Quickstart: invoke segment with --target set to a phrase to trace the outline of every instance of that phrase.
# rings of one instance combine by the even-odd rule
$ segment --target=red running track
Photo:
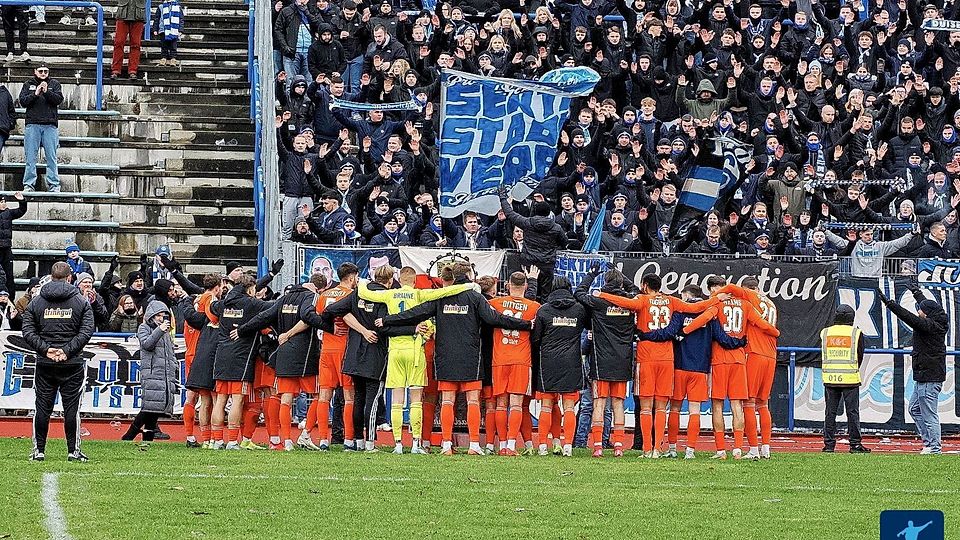
[[[801,433],[774,433],[771,446],[774,452],[819,452],[823,444],[820,435]],[[866,437],[863,443],[876,453],[917,453],[923,448],[918,436],[904,436]],[[90,433],[83,438],[95,440],[118,440],[129,425],[129,419],[122,422],[101,419],[82,421],[82,428]],[[32,420],[27,417],[0,417],[0,437],[11,437],[30,438],[32,434]],[[161,429],[171,435],[171,442],[184,442],[184,429],[182,423],[177,421],[161,421]],[[960,437],[944,437],[943,452],[948,453],[960,453]],[[713,451],[713,439],[709,431],[701,432],[698,451]],[[58,438],[62,436],[62,418],[51,419],[50,438]],[[386,432],[378,432],[378,445],[392,446],[394,441],[392,433]],[[254,438],[258,443],[265,444],[267,436],[264,427],[257,428]],[[466,434],[455,434],[458,446],[467,446]],[[843,437],[839,437],[837,452],[845,452],[848,447]],[[628,432],[625,443],[628,449],[632,444],[632,434]],[[434,432],[432,444],[439,444],[439,433]],[[404,438],[405,445],[410,446],[409,433],[405,431]],[[728,433],[727,440],[728,448],[732,446],[732,438]],[[680,447],[684,448],[684,441],[681,436]]]

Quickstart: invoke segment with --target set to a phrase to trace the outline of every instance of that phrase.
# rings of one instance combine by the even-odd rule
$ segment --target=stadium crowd
[[[280,152],[284,236],[299,242],[344,245],[401,245],[520,248],[528,232],[504,215],[486,216],[469,213],[453,220],[438,217],[439,70],[448,68],[498,77],[533,79],[558,66],[589,66],[603,77],[590,97],[575,100],[546,179],[528,201],[510,201],[520,215],[534,214],[534,200],[563,229],[558,248],[578,249],[605,204],[602,250],[827,256],[877,250],[876,241],[900,239],[886,255],[955,257],[960,249],[957,214],[960,171],[960,74],[960,32],[923,31],[925,19],[956,19],[959,2],[846,2],[807,0],[646,1],[583,0],[540,3],[438,2],[433,10],[389,1],[370,3],[296,0],[275,5],[274,40],[277,71],[277,130]],[[716,137],[730,137],[752,151],[739,186],[691,226],[676,227],[678,200],[691,165],[713,148]],[[330,109],[333,99],[389,106],[413,98],[423,107],[416,111]],[[853,225],[834,227],[839,237],[822,230],[829,221]]]

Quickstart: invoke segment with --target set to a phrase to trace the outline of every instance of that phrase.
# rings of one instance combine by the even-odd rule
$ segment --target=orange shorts
[[[318,376],[314,375],[313,376],[297,377],[276,377],[276,386],[278,394],[299,394],[301,391],[313,395],[317,394],[319,390],[318,381]]]
[[[498,396],[506,394],[523,395],[531,395],[531,367],[520,364],[513,364],[511,365],[493,366],[493,396]]]
[[[579,401],[579,392],[559,393],[547,393],[537,391],[535,398],[538,400],[544,400],[548,399],[557,404],[561,402],[561,400],[568,401]]]
[[[351,389],[354,387],[352,378],[342,373],[343,358],[346,351],[334,349],[332,350],[321,350],[319,366],[319,384],[320,388],[334,389],[341,386],[346,389]]]
[[[746,366],[747,378],[748,394],[750,398],[758,398],[764,400],[768,400],[771,393],[776,366],[776,359],[762,355],[748,354]]]
[[[638,363],[639,381],[639,390],[636,394],[643,398],[655,397],[670,398],[673,394],[674,372],[674,366],[673,361],[646,361]]]
[[[252,384],[245,381],[231,381],[217,380],[215,383],[215,393],[220,394],[232,395],[241,394],[247,396],[252,395]]]
[[[594,399],[599,398],[612,397],[622,399],[626,398],[627,388],[627,381],[606,381],[598,380],[593,382],[593,395]]]
[[[267,388],[271,388],[275,386],[276,380],[276,373],[274,369],[263,361],[257,360],[255,367],[255,372],[253,385],[254,389]]]
[[[708,388],[707,373],[679,370],[674,371],[674,388],[672,400],[677,401],[681,401],[685,398],[692,402],[704,402],[708,400]]]
[[[437,383],[439,392],[461,392],[478,391],[482,389],[482,381],[479,380],[475,381],[438,381]]]
[[[734,364],[716,364],[712,366],[711,377],[711,398],[715,400],[729,399],[734,400],[742,400],[747,399],[748,395],[746,369],[744,364],[736,363]]]

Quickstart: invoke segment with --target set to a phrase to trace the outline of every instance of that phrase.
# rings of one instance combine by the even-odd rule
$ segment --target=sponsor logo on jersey
[[[68,319],[73,317],[73,312],[72,308],[48,308],[44,310],[43,317],[45,319]]]
[[[281,313],[288,314],[299,314],[299,305],[295,304],[284,304],[281,308]]]
[[[230,308],[228,309],[224,309],[222,318],[243,318],[244,314],[244,309],[239,309]]]
[[[443,306],[443,314],[464,315],[468,314],[469,305],[462,305],[449,304]]]
[[[578,324],[578,319],[570,317],[553,317],[552,320],[552,326],[567,327],[576,327]]]
[[[633,312],[629,310],[615,306],[607,306],[606,315],[609,316],[613,316],[617,317],[626,316],[633,316]]]

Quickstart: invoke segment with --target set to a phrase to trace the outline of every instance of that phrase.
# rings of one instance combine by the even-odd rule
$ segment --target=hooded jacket
[[[713,83],[706,79],[700,81],[696,91],[696,97],[692,99],[687,98],[685,94],[688,85],[678,85],[676,91],[676,100],[680,105],[684,106],[693,117],[697,119],[709,119],[713,112],[719,112],[726,109],[731,99],[730,95],[724,98],[718,98],[716,89]],[[703,92],[709,92],[713,94],[712,98],[705,101],[699,99],[699,95]]]
[[[949,325],[947,316],[941,306],[935,302],[927,299],[919,288],[914,288],[912,292],[919,309],[920,303],[924,303],[923,309],[926,317],[922,318],[891,300],[885,298],[884,303],[900,320],[913,329],[913,352],[911,356],[913,375],[914,380],[919,383],[935,382],[944,382],[946,378],[946,347],[945,340]]]
[[[308,67],[311,77],[314,81],[319,73],[324,73],[330,78],[334,72],[342,74],[346,70],[347,60],[344,48],[335,36],[330,42],[324,42],[322,38],[315,40],[308,50]],[[320,23],[318,31],[321,35],[325,32],[335,33],[333,26],[327,23]]]
[[[537,391],[552,393],[563,393],[576,392],[584,388],[586,383],[582,366],[580,338],[587,322],[587,310],[577,302],[571,291],[567,289],[555,289],[547,298],[547,302],[538,309],[531,337],[535,352],[533,362],[534,384]]]
[[[260,335],[246,336],[241,335],[236,341],[231,338],[230,333],[270,307],[270,303],[251,297],[240,287],[233,287],[220,304],[218,342],[213,368],[213,378],[217,381],[240,381],[253,382],[255,362],[259,349]]]
[[[12,245],[12,233],[13,221],[25,215],[27,208],[27,200],[19,200],[17,209],[8,208],[0,212],[0,248],[10,248]]]
[[[633,352],[633,343],[635,320],[633,312],[627,309],[620,308],[590,294],[590,288],[598,275],[594,273],[588,273],[575,292],[575,299],[588,309],[593,336],[593,346],[589,358],[589,376],[592,381],[626,381],[632,378]],[[606,284],[600,290],[608,293],[626,297],[631,296],[622,289]]]
[[[525,217],[517,213],[506,198],[501,198],[501,206],[507,220],[524,231],[524,239],[521,257],[522,264],[530,264],[553,267],[556,261],[557,251],[567,247],[567,237],[562,228],[550,216],[537,216]]]
[[[162,313],[169,313],[169,308],[161,302],[155,300],[150,302],[144,314],[144,321],[137,330],[137,337],[140,344],[140,371],[142,394],[141,411],[173,415],[174,397],[177,392],[176,380],[179,373],[179,364],[177,360],[173,339],[170,331],[164,331],[153,322],[153,317]]]
[[[219,316],[223,312],[219,302],[211,291],[206,291],[198,297],[194,305],[194,314],[186,314],[189,324],[195,328],[200,328],[200,333],[197,339],[193,361],[187,376],[186,387],[192,390],[211,390],[215,388],[215,382],[213,378],[213,369],[219,342]]]
[[[299,322],[308,318],[316,319],[316,293],[301,286],[296,286],[284,295],[270,307],[239,327],[239,335],[252,337],[260,330],[272,326],[278,335],[291,329]],[[280,345],[267,361],[276,371],[276,376],[288,378],[314,376],[319,373],[319,353],[321,344],[316,332],[311,330],[291,336],[288,341]]]
[[[67,357],[66,364],[82,364],[84,361],[81,354],[84,347],[93,335],[95,329],[93,309],[77,288],[63,281],[51,281],[42,287],[38,296],[30,302],[23,316],[23,338],[37,354],[36,363],[51,365],[55,363],[45,356],[50,348],[62,349]]]

